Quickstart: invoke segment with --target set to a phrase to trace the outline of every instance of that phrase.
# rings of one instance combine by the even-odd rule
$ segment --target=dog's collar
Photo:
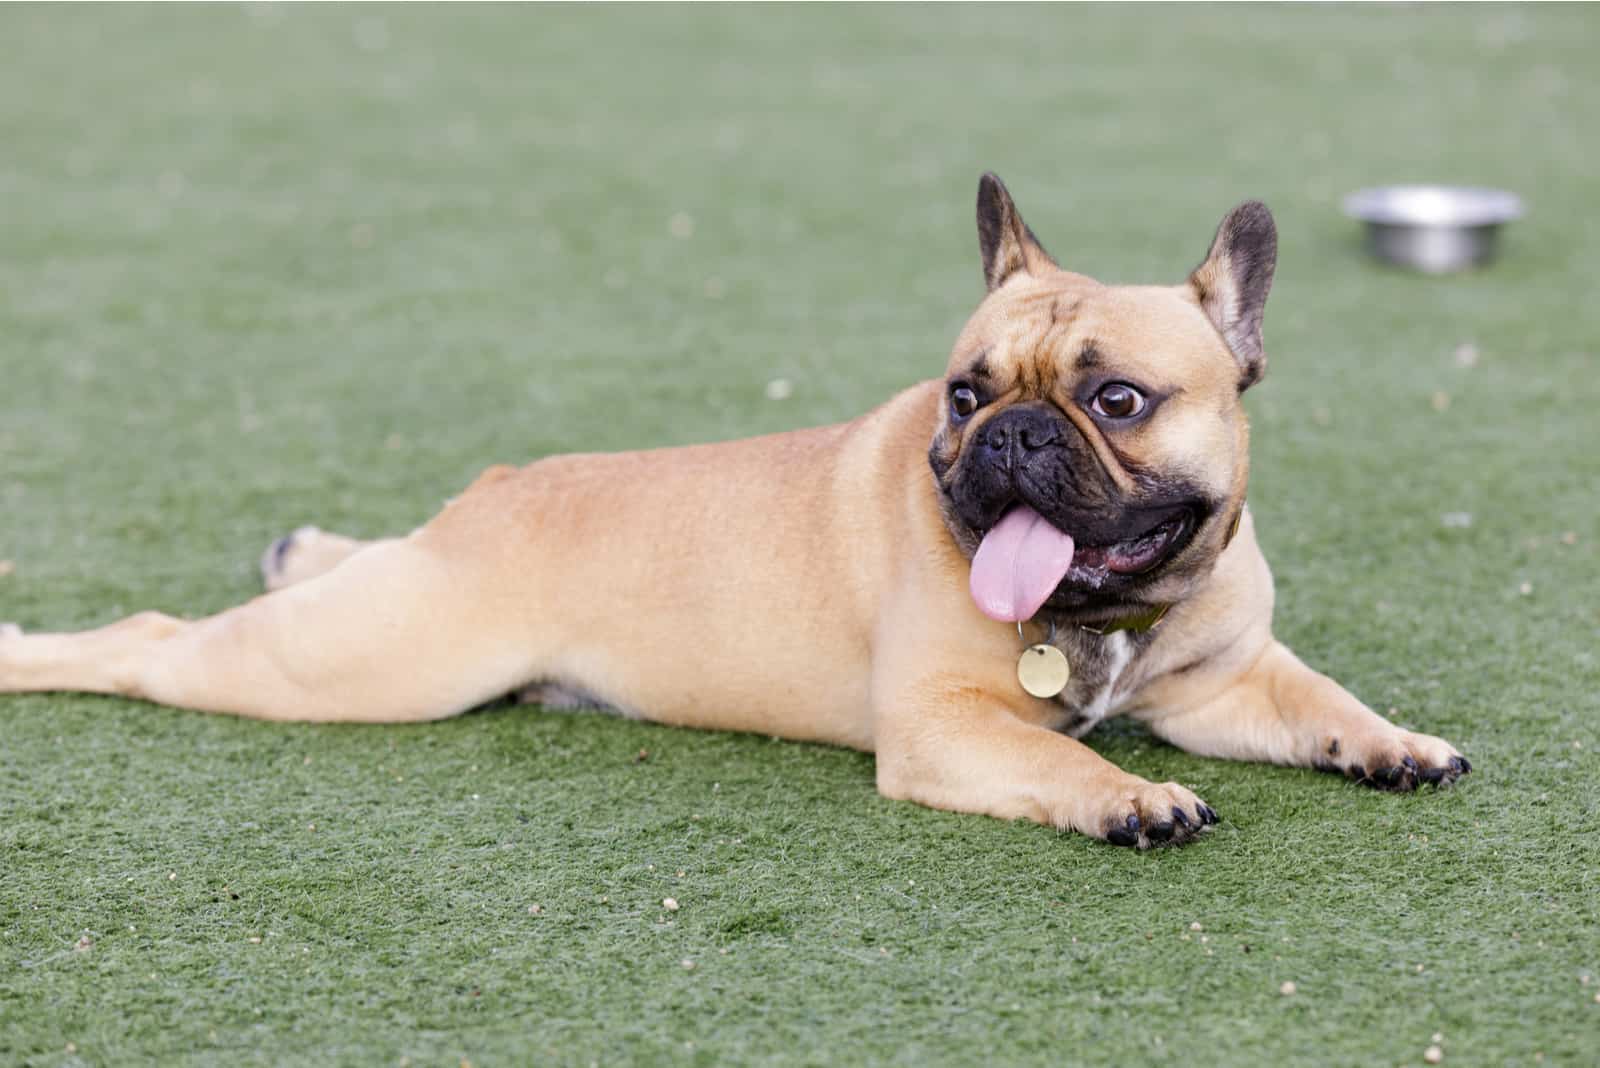
[[[1078,624],[1081,630],[1099,636],[1104,636],[1120,631],[1132,631],[1136,633],[1143,633],[1153,629],[1160,624],[1171,608],[1171,603],[1156,606],[1145,612],[1109,621],[1100,625]]]
[[[1144,633],[1154,629],[1164,620],[1173,605],[1169,603],[1155,606],[1141,613],[1109,621],[1099,625],[1078,624],[1081,630],[1099,636],[1104,636],[1121,631]],[[1233,519],[1223,545],[1224,552],[1236,536],[1240,527],[1245,506],[1242,502]]]

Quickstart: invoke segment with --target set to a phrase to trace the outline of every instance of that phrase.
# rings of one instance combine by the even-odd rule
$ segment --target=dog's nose
[[[1052,421],[1048,421],[1041,425],[1024,424],[1020,431],[1023,448],[1030,451],[1039,449],[1054,443],[1058,440],[1057,428]]]
[[[996,453],[1033,452],[1059,441],[1058,420],[1035,408],[1012,408],[993,417],[984,427],[983,444]]]

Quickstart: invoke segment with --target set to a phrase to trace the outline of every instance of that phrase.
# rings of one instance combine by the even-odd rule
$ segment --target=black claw
[[[1402,758],[1400,775],[1396,788],[1400,790],[1415,790],[1418,784],[1419,765],[1411,755],[1407,754]]]
[[[1459,773],[1464,774],[1472,771],[1472,766],[1469,760],[1464,757],[1459,756],[1451,758],[1451,762],[1452,767],[1457,769]]]
[[[1209,825],[1213,825],[1219,822],[1220,818],[1216,812],[1208,805],[1201,803],[1201,815],[1205,824]]]
[[[1162,822],[1150,826],[1146,833],[1149,840],[1155,843],[1165,842],[1172,838],[1175,828],[1174,822]]]
[[[1398,783],[1403,770],[1397,766],[1378,768],[1372,774],[1371,778],[1378,785],[1385,788],[1392,788]]]
[[[1358,782],[1366,780],[1366,772],[1364,766],[1359,764],[1355,764],[1350,766],[1347,773]]]
[[[1427,783],[1436,785],[1443,781],[1448,773],[1448,769],[1441,767],[1430,767],[1422,770],[1419,774],[1421,781]]]
[[[1186,829],[1192,829],[1193,825],[1185,812],[1180,807],[1174,806],[1171,811],[1175,823]]]
[[[1140,836],[1141,826],[1138,814],[1131,814],[1126,819],[1123,825],[1108,832],[1105,839],[1115,845],[1126,846],[1136,845]]]

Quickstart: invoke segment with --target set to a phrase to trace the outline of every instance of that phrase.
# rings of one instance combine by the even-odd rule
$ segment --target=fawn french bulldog
[[[1212,756],[1327,768],[1388,790],[1452,782],[1471,766],[1448,742],[1395,727],[1272,638],[1273,583],[1245,506],[1248,430],[1240,394],[1263,375],[1262,317],[1276,261],[1276,227],[1265,205],[1249,201],[1224,218],[1206,258],[1179,286],[1109,286],[1060,268],[1028,229],[999,178],[986,174],[979,186],[978,226],[987,293],[956,341],[943,378],[917,385],[850,423],[727,443],[622,454],[553,456],[523,468],[492,467],[425,525],[403,537],[365,543],[304,527],[270,547],[261,564],[269,593],[197,622],[146,612],[88,633],[50,634],[0,627],[0,692],[71,690],[118,694],[182,707],[277,720],[391,722],[442,719],[515,690],[547,703],[590,702],[658,722],[829,742],[875,752],[879,791],[939,808],[1033,820],[1134,847],[1191,840],[1218,817],[1188,788],[1129,775],[1076,740],[1107,715],[1131,714],[1178,747]]]

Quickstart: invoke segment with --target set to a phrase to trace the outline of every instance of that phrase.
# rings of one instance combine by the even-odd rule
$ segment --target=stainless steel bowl
[[[1449,273],[1482,264],[1494,256],[1501,225],[1523,215],[1522,199],[1509,192],[1481,188],[1418,185],[1381,187],[1361,190],[1344,198],[1344,213],[1366,224],[1369,249],[1382,260],[1428,273]]]

